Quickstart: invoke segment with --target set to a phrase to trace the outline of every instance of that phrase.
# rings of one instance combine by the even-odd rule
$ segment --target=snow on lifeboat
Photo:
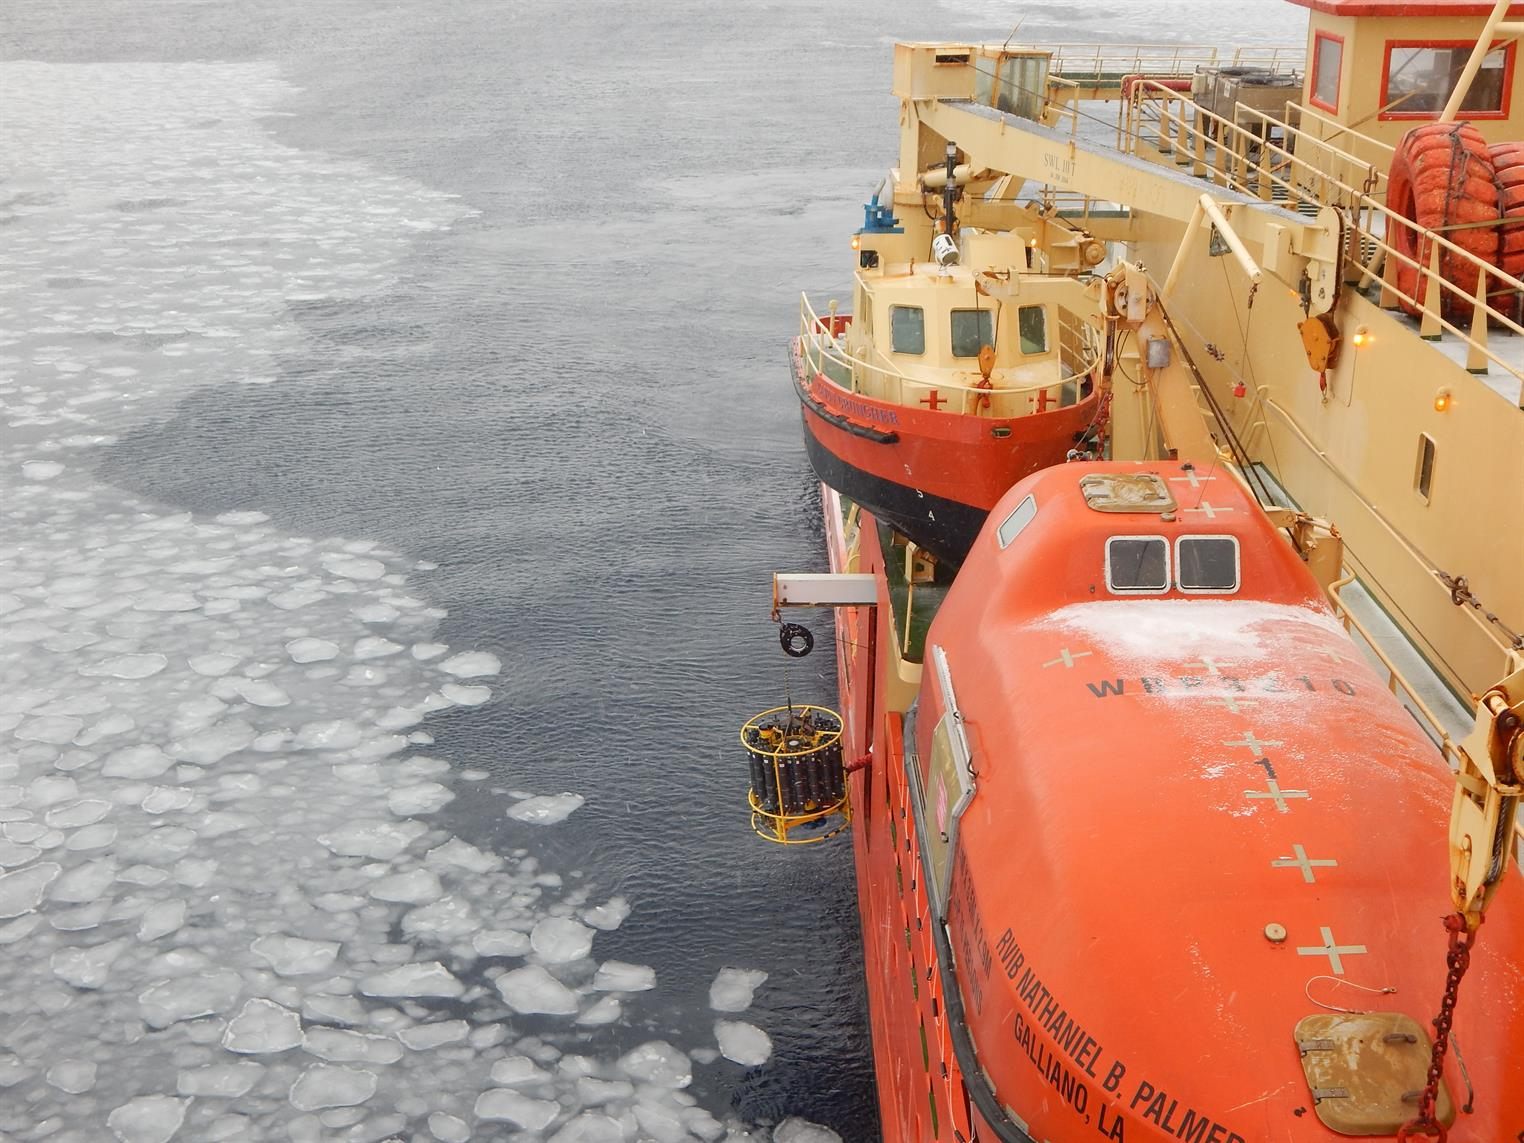
[[[943,226],[928,249],[915,249],[888,207],[868,203],[866,224],[853,239],[859,255],[853,314],[819,313],[803,298],[800,333],[791,346],[793,370],[809,457],[819,478],[954,568],[960,561],[997,499],[1022,476],[1066,459],[1072,451],[1100,453],[1098,438],[1104,431],[1098,375],[1103,357],[1096,300],[1075,275],[1029,273],[1029,244],[1022,232],[955,226],[951,192],[968,171],[954,164],[956,149],[950,145],[945,171],[927,184],[944,190]],[[1105,257],[1104,245],[1092,239],[1074,243],[1075,269],[1090,269]]]
[[[866,922],[876,1042],[898,1044],[892,1087],[912,1089],[930,1041],[952,1045],[969,1104],[949,1110],[966,1139],[1220,1143],[1324,1143],[1352,1135],[1394,1138],[1416,1116],[1431,1059],[1431,1019],[1446,991],[1447,825],[1454,782],[1440,754],[1351,642],[1299,557],[1230,472],[1169,463],[1061,465],[1026,478],[999,501],[931,624],[920,696],[902,723],[892,714],[873,782],[906,783],[910,811],[898,825],[873,784],[856,826],[865,891],[880,910],[923,876],[929,938]],[[1434,1108],[1452,1143],[1513,1143],[1524,1132],[1524,881],[1501,883],[1465,974]],[[924,1097],[884,1107],[885,1139],[929,1140]],[[932,946],[944,1008],[926,1011],[915,950]],[[896,829],[921,859],[901,867]]]

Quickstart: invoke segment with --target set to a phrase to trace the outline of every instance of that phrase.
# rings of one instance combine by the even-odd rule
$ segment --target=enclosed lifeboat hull
[[[813,468],[820,480],[954,567],[964,557],[992,507],[1015,482],[1040,469],[1061,462],[1096,420],[1100,396],[1088,385],[1078,403],[1008,419],[906,406],[849,392],[810,368],[797,339],[792,348],[793,375],[801,407],[806,447]]]
[[[851,755],[871,760],[851,776],[859,895],[884,1139],[1250,1143],[1331,1143],[1357,1135],[1387,1139],[1415,1109],[1446,978],[1447,830],[1453,781],[1443,759],[1339,626],[1303,565],[1230,476],[1159,467],[1159,477],[1181,492],[1177,519],[1097,514],[1075,492],[1081,473],[1134,468],[1070,464],[1026,480],[1000,502],[931,625],[919,699],[908,715],[874,709],[892,683],[870,649],[896,645],[877,529],[867,520],[848,544],[836,498],[826,495],[832,566],[880,576],[880,606],[848,613],[838,628],[839,677]],[[1441,1102],[1451,1143],[1508,1143],[1524,1137],[1524,885],[1516,872],[1499,888],[1462,983]],[[1233,538],[1242,570],[1236,590],[1213,595],[1109,593],[1106,539],[1130,531],[1176,541],[1194,534]],[[1004,548],[995,532],[1030,495],[1033,517]],[[947,747],[960,728],[967,744],[968,797]],[[1374,1130],[1334,1130],[1341,1112]],[[1340,1080],[1340,1061],[1367,1061]]]

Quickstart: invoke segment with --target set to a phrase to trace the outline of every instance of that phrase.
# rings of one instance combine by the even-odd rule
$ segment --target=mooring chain
[[[1437,1115],[1437,1098],[1447,1051],[1450,1043],[1453,1020],[1460,983],[1470,963],[1471,948],[1475,942],[1477,931],[1468,927],[1465,914],[1457,913],[1446,917],[1444,923],[1449,935],[1446,984],[1438,1015],[1433,1022],[1435,1034],[1426,1084],[1421,1094],[1418,1115],[1399,1129],[1398,1141],[1431,1137],[1444,1143],[1448,1131]]]

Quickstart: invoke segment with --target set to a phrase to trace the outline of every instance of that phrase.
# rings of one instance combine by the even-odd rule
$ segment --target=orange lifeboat
[[[1024,479],[995,508],[930,625],[919,697],[906,715],[864,712],[864,632],[849,624],[840,643],[843,705],[851,735],[873,726],[872,764],[850,776],[860,901],[885,1139],[1153,1143],[1329,1143],[1352,1136],[1392,1138],[1415,1116],[1431,1058],[1432,1021],[1446,987],[1447,829],[1454,780],[1439,752],[1351,642],[1300,559],[1231,474],[1172,464],[1061,465]],[[1451,1143],[1508,1143],[1523,1136],[1524,886],[1516,876],[1499,887],[1464,980],[1436,1105]],[[885,574],[875,527],[862,527],[857,570]],[[883,587],[876,644],[895,646]]]

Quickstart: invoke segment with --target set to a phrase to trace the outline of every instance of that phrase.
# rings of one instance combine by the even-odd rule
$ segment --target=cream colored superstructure
[[[1469,48],[1478,36],[1482,21],[1445,14],[1373,17],[1344,15],[1312,8],[1310,9],[1302,105],[1325,116],[1306,120],[1309,132],[1384,165],[1405,131],[1425,119],[1403,109],[1414,101],[1399,102],[1401,93],[1386,91],[1383,83],[1370,81],[1385,74],[1389,51],[1413,47],[1463,44]],[[1524,139],[1524,100],[1508,99],[1499,111],[1464,116],[1482,127],[1491,139]],[[1319,44],[1339,45],[1334,97],[1319,99],[1314,87]],[[1513,62],[1508,60],[1505,67],[1484,70],[1478,89],[1478,103],[1504,78],[1512,79]],[[1516,14],[1524,18],[1524,5],[1517,6]],[[1422,88],[1426,84],[1416,81],[1411,87]]]
[[[1111,242],[1116,255],[1143,265],[1170,318],[1175,349],[1194,369],[1151,370],[1137,337],[1119,344],[1114,410],[1116,456],[1160,448],[1157,402],[1183,399],[1148,391],[1168,373],[1205,412],[1207,395],[1223,410],[1223,422],[1303,512],[1332,521],[1344,539],[1349,565],[1447,683],[1461,696],[1477,695],[1516,668],[1524,615],[1524,411],[1520,410],[1524,332],[1499,297],[1524,285],[1487,266],[1480,294],[1442,311],[1437,235],[1429,264],[1415,267],[1421,281],[1433,279],[1419,318],[1402,313],[1384,192],[1391,142],[1411,121],[1345,125],[1373,98],[1351,74],[1341,79],[1340,114],[1296,104],[1297,85],[1279,114],[1241,106],[1229,117],[1214,114],[1175,85],[1144,77],[1141,55],[1114,68],[1134,78],[1106,80],[1108,49],[1060,54],[961,44],[901,44],[896,47],[895,90],[903,102],[900,168],[895,172],[894,205],[910,250],[930,245],[931,229],[918,176],[938,163],[950,140],[972,175],[958,213],[963,224],[1031,233],[1036,269],[1071,267],[1073,250],[1094,238]],[[1308,45],[1329,21],[1345,20],[1346,70],[1394,40],[1419,40],[1437,30],[1406,17],[1335,17],[1316,11]],[[1336,361],[1321,374],[1310,366],[1298,326],[1324,313],[1342,340]],[[1443,39],[1476,38],[1483,20],[1444,17]],[[1524,135],[1509,118],[1476,123],[1494,141]],[[1020,75],[1021,91],[998,102],[1006,75]],[[1229,445],[1224,426],[1209,426],[1215,449]],[[1524,100],[1514,91],[1509,105],[1517,118]]]

